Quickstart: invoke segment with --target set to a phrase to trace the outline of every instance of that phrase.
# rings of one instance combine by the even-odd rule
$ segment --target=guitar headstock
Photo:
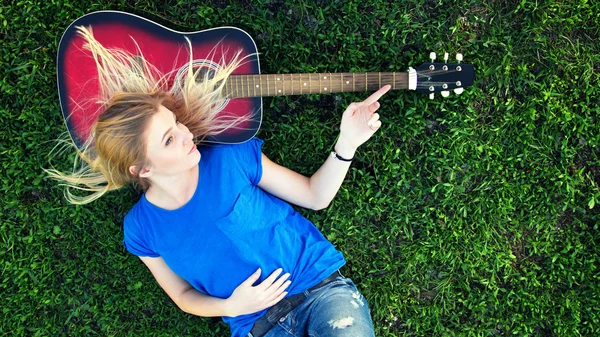
[[[463,59],[462,54],[456,54],[457,63],[447,63],[449,54],[445,52],[444,62],[435,62],[436,55],[433,51],[430,55],[432,62],[424,63],[415,69],[416,73],[416,86],[415,90],[422,93],[427,94],[433,99],[435,93],[440,93],[444,97],[448,97],[451,89],[457,94],[461,94],[465,87],[473,85],[475,74],[473,65],[460,63]]]

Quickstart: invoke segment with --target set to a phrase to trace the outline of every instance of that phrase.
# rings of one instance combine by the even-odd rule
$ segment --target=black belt
[[[275,305],[268,309],[264,316],[255,322],[251,331],[252,337],[263,337],[272,327],[276,325],[279,320],[287,315],[291,311],[299,305],[306,299],[306,295],[303,292],[295,295],[284,298]],[[311,292],[326,285],[338,276],[342,276],[340,272],[336,271],[318,284],[307,290]]]

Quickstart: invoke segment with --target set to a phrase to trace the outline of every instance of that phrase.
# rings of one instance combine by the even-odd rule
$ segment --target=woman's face
[[[161,105],[157,113],[153,115],[148,126],[146,142],[147,146],[147,157],[148,165],[142,169],[139,175],[143,177],[172,176],[186,171],[197,165],[200,159],[200,154],[193,141],[193,136],[185,125],[178,122],[173,112]]]

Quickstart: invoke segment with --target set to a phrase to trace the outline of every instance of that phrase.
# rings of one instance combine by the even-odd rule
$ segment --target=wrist
[[[221,316],[235,317],[238,315],[235,311],[235,307],[232,302],[231,297],[229,297],[229,298],[221,300],[221,310],[224,314]]]
[[[348,159],[353,158],[357,149],[356,147],[355,147],[348,141],[340,135],[335,145],[334,146],[334,151],[340,156]]]

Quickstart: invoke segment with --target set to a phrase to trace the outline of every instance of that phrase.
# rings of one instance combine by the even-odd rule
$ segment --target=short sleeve
[[[146,239],[142,230],[138,223],[133,219],[133,215],[129,213],[125,216],[124,223],[124,236],[123,243],[127,251],[137,256],[142,257],[158,257],[161,256],[150,249]]]
[[[257,185],[260,181],[262,177],[262,150],[261,148],[264,141],[258,138],[252,138],[246,142],[233,146],[235,153],[234,157],[237,161],[239,165],[249,178],[252,184]]]

